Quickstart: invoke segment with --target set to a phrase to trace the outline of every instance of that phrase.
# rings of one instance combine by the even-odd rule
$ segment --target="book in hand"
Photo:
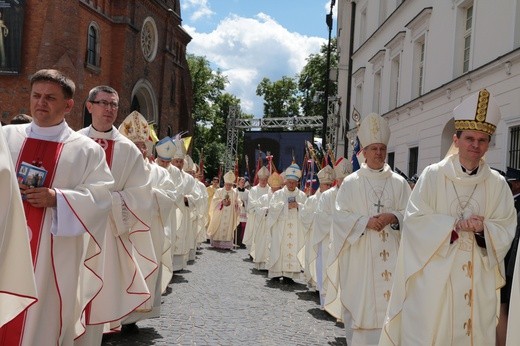
[[[36,166],[23,161],[20,165],[17,175],[18,182],[22,184],[26,185],[31,188],[42,187],[44,183],[48,171],[41,167]]]
[[[296,202],[296,198],[295,196],[291,196],[289,197],[288,198],[288,203],[295,202]]]

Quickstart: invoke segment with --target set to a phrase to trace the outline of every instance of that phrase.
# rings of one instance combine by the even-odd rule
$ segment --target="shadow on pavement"
[[[307,310],[309,314],[311,314],[314,318],[319,320],[326,321],[336,322],[336,319],[325,311],[320,308],[313,308],[308,310]]]
[[[172,291],[173,291],[171,287],[167,286],[165,292],[161,294],[163,295],[161,296],[166,296],[172,293]]]
[[[283,291],[292,292],[305,290],[307,289],[307,285],[293,281],[292,280],[288,282],[288,281],[281,280],[277,278],[273,278],[266,281],[266,283],[265,287],[273,288],[277,288]]]
[[[336,336],[335,341],[330,341],[328,344],[332,346],[346,346],[347,344],[346,338],[344,337],[337,337]]]
[[[267,276],[267,271],[265,270],[258,270],[254,268],[249,269],[251,270],[251,274],[256,275]]]
[[[101,345],[107,345],[105,346],[114,345],[137,346],[155,345],[156,341],[155,340],[164,338],[153,328],[139,328],[139,333],[116,333],[109,336],[104,336],[104,339]]]
[[[188,283],[189,281],[184,278],[184,276],[178,274],[174,274],[171,280],[170,279],[170,284],[179,283]]]
[[[313,291],[305,291],[301,292],[297,292],[296,294],[300,300],[308,301],[312,301],[318,304],[319,304],[319,294],[317,291],[311,292]]]
[[[212,247],[207,247],[206,249],[211,251],[220,252],[218,253],[235,254],[236,252],[236,251],[232,249],[223,249]]]

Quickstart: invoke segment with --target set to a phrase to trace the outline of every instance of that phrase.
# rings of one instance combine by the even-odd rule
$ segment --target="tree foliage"
[[[195,121],[195,127],[193,136],[193,158],[195,162],[199,162],[202,153],[204,157],[204,161],[205,177],[210,178],[218,174],[219,166],[225,159],[226,151],[227,129],[227,120],[231,107],[237,107],[240,117],[253,117],[250,115],[246,115],[240,111],[240,100],[235,96],[228,93],[224,92],[225,87],[228,82],[227,78],[223,75],[220,70],[214,71],[211,67],[209,61],[204,57],[188,54],[187,59],[192,79],[194,104],[192,114]]]
[[[307,63],[302,70],[299,76],[298,87],[303,96],[301,105],[304,115],[311,116],[323,115],[325,105],[324,94],[326,86],[326,82],[329,77],[327,69],[327,59],[328,43],[321,45],[319,53],[310,55],[307,59]],[[330,70],[337,69],[338,60],[337,53],[337,40],[335,38],[331,40],[330,63]],[[329,87],[329,96],[336,95],[337,91],[337,87],[336,83],[330,82]]]
[[[265,77],[263,79],[257,87],[256,94],[264,98],[264,117],[270,118],[275,117],[287,117],[298,116],[300,113],[300,98],[298,94],[298,86],[295,79],[285,76],[280,80],[272,82],[269,78]]]

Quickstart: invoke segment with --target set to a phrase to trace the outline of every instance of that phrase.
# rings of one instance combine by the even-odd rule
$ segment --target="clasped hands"
[[[468,219],[458,220],[455,225],[455,231],[459,232],[460,231],[468,232],[479,233],[483,232],[484,228],[484,223],[483,225],[484,218],[483,216],[475,215],[471,215]]]
[[[298,202],[294,201],[293,202],[289,202],[288,205],[288,209],[291,209],[298,208]]]
[[[398,223],[398,219],[397,218],[394,214],[390,213],[383,213],[370,217],[366,227],[373,230],[378,231],[378,232],[388,225]]]
[[[55,190],[45,187],[31,187],[27,185],[19,183],[19,186],[21,193],[24,198],[31,206],[40,208],[53,207],[57,207],[57,201],[56,194]]]

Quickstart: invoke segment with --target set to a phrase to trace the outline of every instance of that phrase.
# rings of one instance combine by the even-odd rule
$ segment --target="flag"
[[[258,148],[255,153],[257,154],[256,164],[255,171],[254,181],[253,182],[253,186],[256,186],[258,183],[258,172],[261,168],[263,164],[263,159],[264,153],[260,150],[260,146],[258,146]]]
[[[249,183],[250,177],[249,160],[247,154],[245,155],[244,156],[246,166],[244,174],[244,176]]]
[[[186,152],[190,151],[189,150],[190,144],[191,144],[192,136],[187,137],[183,138],[183,141]]]
[[[201,149],[199,163],[199,169],[200,173],[199,178],[202,183],[205,183],[204,165],[203,149]]]
[[[219,166],[218,172],[219,186],[222,178],[222,174],[223,174],[222,172],[223,168],[221,163]]]
[[[267,167],[269,171],[270,174],[277,173],[279,173],[278,172],[274,163],[273,160],[274,157],[273,156],[270,152],[267,152],[266,157],[267,163]]]
[[[352,165],[353,172],[357,171],[360,167],[360,164],[358,160],[358,155],[360,151],[360,144],[359,139],[360,138],[356,137],[356,141],[353,148],[353,153],[351,161]]]
[[[236,180],[235,179],[235,184],[238,185],[239,175],[239,168],[238,155],[235,159],[234,172]]]

